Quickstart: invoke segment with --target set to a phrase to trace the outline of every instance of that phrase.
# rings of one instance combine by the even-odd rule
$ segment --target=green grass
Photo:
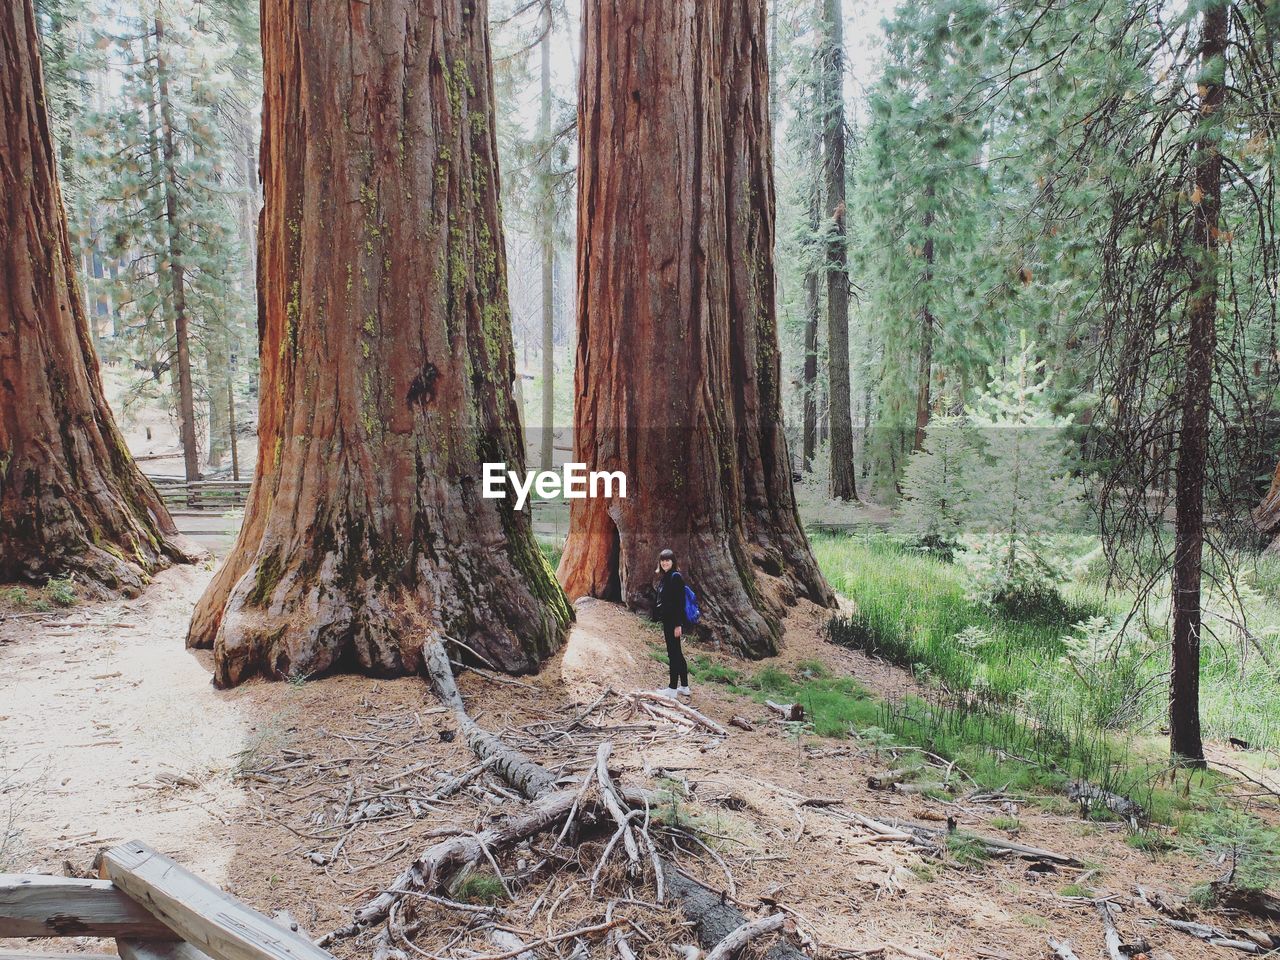
[[[1066,885],[1059,890],[1059,895],[1063,897],[1082,898],[1093,898],[1097,895],[1094,890],[1088,886],[1077,883],[1071,883]]]
[[[481,904],[495,904],[507,899],[506,891],[500,879],[492,872],[476,872],[468,876],[459,884],[455,894],[456,899],[464,903]]]
[[[1105,590],[1105,569],[1094,541],[1082,537],[1063,542],[1063,549],[1074,576],[1062,586],[1063,610],[1027,616],[1008,615],[967,597],[967,572],[961,567],[909,549],[887,536],[816,534],[810,539],[819,564],[833,587],[856,603],[856,613],[833,621],[830,639],[912,669],[920,679],[1037,717],[1042,713],[1084,713],[1091,725],[1152,731],[1165,722],[1169,663],[1167,582],[1161,580],[1147,602],[1149,616],[1133,621],[1134,637],[1115,660],[1082,677],[1065,659],[1065,637],[1074,633],[1076,623],[1097,614],[1121,619],[1133,608],[1133,594]],[[1206,624],[1213,630],[1212,639],[1202,644],[1201,713],[1205,735],[1214,738],[1238,737],[1257,748],[1280,748],[1280,671],[1271,664],[1280,663],[1280,559],[1264,555],[1233,557],[1239,596],[1206,593]],[[1245,637],[1228,622],[1239,619],[1242,604],[1251,636]]]
[[[990,858],[990,854],[984,842],[979,838],[959,830],[947,833],[945,839],[945,846],[948,860],[965,869],[973,869],[983,866]]]
[[[539,536],[537,539],[539,547],[547,561],[553,571],[558,567],[563,551],[563,538],[557,538],[550,539]]]
[[[1167,710],[1168,637],[1159,593],[1148,599],[1155,610],[1137,656],[1102,660],[1091,674],[1080,676],[1063,659],[1074,623],[1089,616],[1122,614],[1130,609],[1133,597],[1104,591],[1104,567],[1086,539],[1070,545],[1078,554],[1072,579],[1062,587],[1065,609],[1055,614],[1012,616],[970,600],[964,568],[906,549],[883,535],[847,536],[819,534],[812,537],[813,549],[829,582],[858,606],[856,616],[834,621],[829,639],[910,668],[929,690],[928,696],[884,704],[861,694],[855,704],[830,710],[877,746],[916,746],[954,762],[979,788],[1026,793],[1047,810],[1069,812],[1062,793],[1068,781],[1081,778],[1143,805],[1151,823],[1174,826],[1173,832],[1144,824],[1129,834],[1129,844],[1154,856],[1178,846],[1235,866],[1235,883],[1244,888],[1275,887],[1280,877],[1280,830],[1220,794],[1227,778],[1216,773],[1170,769],[1166,739],[1157,733]],[[1280,662],[1280,558],[1234,557],[1236,569],[1243,571],[1238,597],[1206,597],[1206,605],[1243,604],[1253,637],[1232,636],[1223,618],[1205,620],[1215,625],[1215,640],[1202,644],[1201,715],[1207,736],[1237,736],[1260,748],[1280,745],[1280,675],[1266,661]],[[750,681],[731,681],[747,687],[786,687],[781,678],[763,671]],[[804,701],[803,688],[816,680],[793,676],[788,698]],[[1088,819],[1114,819],[1107,810],[1088,811]],[[1007,824],[992,822],[997,829],[1016,829],[1016,819]]]
[[[690,678],[696,682],[721,684],[738,694],[760,703],[770,700],[777,702],[800,702],[805,708],[806,723],[815,735],[842,738],[872,723],[880,716],[880,704],[853,677],[832,677],[824,665],[814,660],[800,664],[795,677],[774,666],[766,666],[748,676],[735,669],[715,662],[704,656],[695,656],[690,662]]]
[[[1027,618],[1012,618],[966,597],[967,579],[963,568],[904,548],[888,538],[815,535],[811,541],[820,566],[834,588],[857,603],[857,614],[833,628],[832,639],[904,666],[923,668],[926,675],[956,689],[981,688],[985,697],[997,702],[1013,702],[1048,664],[1058,673],[1057,661],[1065,650],[1062,638],[1077,621],[1107,609],[1101,589],[1092,584],[1067,585],[1064,612]],[[956,636],[967,630],[979,630],[990,638],[975,651],[957,642]]]

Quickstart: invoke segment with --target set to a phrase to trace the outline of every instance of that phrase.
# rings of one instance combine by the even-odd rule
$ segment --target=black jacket
[[[680,573],[675,569],[662,575],[657,590],[657,618],[668,628],[681,627],[685,626],[685,584]]]

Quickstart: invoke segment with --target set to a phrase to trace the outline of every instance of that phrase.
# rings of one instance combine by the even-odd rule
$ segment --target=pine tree
[[[1081,514],[1081,485],[1071,469],[1069,439],[1070,418],[1053,413],[1045,362],[1037,357],[1035,344],[1025,341],[1005,369],[994,370],[987,388],[965,412],[980,455],[976,464],[964,473],[963,521],[970,531],[961,560],[975,579],[975,594],[987,602],[1015,609],[1057,604],[1056,585],[1062,576],[1051,551],[1055,536],[1077,529]]]
[[[933,417],[925,431],[920,448],[911,454],[904,469],[899,530],[918,546],[950,559],[968,528],[971,506],[972,476],[979,465],[977,448],[967,419],[961,414],[943,413]]]
[[[246,105],[256,99],[255,58],[246,51],[253,25],[242,22],[246,0],[224,0],[209,5],[141,4],[105,25],[118,81],[105,84],[116,91],[99,110],[85,112],[81,124],[81,161],[94,187],[86,199],[106,256],[124,265],[113,280],[102,282],[117,306],[116,337],[101,344],[106,355],[138,369],[125,401],[160,399],[178,421],[187,479],[198,477],[205,463],[217,468],[228,449],[231,411],[237,386],[253,373],[255,293],[252,250],[245,246],[243,205],[257,192],[256,178],[244,174],[244,128],[253,121]]]

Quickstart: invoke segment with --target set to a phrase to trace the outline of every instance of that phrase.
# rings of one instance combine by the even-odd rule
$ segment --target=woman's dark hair
[[[659,563],[665,560],[671,560],[673,570],[678,568],[674,552],[670,548],[661,550],[659,557]]]

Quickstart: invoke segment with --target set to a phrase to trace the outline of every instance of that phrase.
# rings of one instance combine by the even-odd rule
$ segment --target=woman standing
[[[672,550],[666,548],[660,552],[658,567],[655,572],[659,579],[657,586],[657,614],[663,626],[669,665],[669,687],[657,692],[671,697],[692,695],[688,683],[688,669],[682,646],[682,634],[686,619],[685,584],[680,573]]]

